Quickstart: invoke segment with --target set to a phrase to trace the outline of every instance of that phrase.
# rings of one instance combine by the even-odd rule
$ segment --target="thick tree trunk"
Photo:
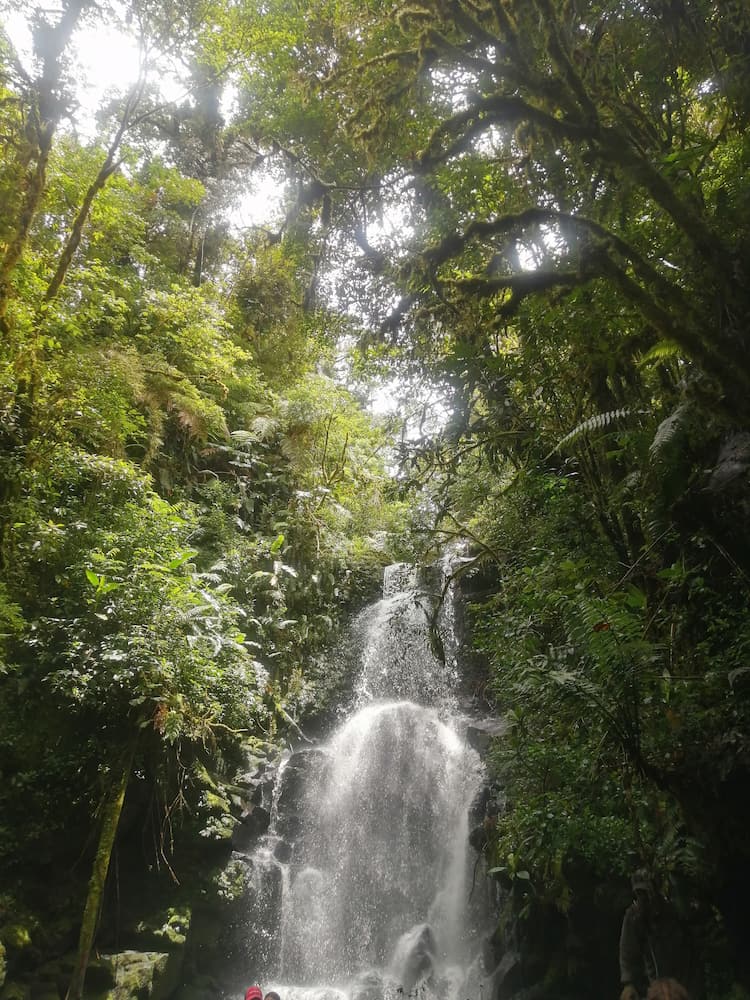
[[[86,972],[98,922],[106,879],[132,765],[135,749],[135,744],[126,756],[119,773],[115,777],[104,804],[99,839],[82,920],[76,963],[71,981],[66,996],[66,1000],[81,1000]]]

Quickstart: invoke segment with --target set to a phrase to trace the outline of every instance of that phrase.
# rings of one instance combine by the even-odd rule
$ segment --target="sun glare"
[[[124,92],[138,81],[142,66],[142,53],[136,36],[116,23],[84,25],[75,32],[70,51],[73,62],[71,75],[74,81],[74,91],[77,104],[74,114],[75,128],[85,136],[93,136],[95,129],[95,115],[102,101],[106,96]],[[27,7],[25,11],[5,11],[2,20],[3,28],[15,49],[22,67],[32,78],[35,74],[31,8]],[[165,100],[175,100],[185,93],[185,85],[156,58],[152,57],[151,65],[147,67],[148,82],[156,86]]]
[[[143,67],[143,55],[137,37],[122,24],[111,23],[82,26],[74,35],[71,51],[73,61],[72,74],[76,104],[72,114],[73,126],[80,137],[88,141],[96,140],[98,132],[96,114],[103,101],[125,91],[139,80]],[[282,216],[283,180],[269,170],[255,173],[245,181],[230,211],[229,224],[239,232],[255,226],[279,226]],[[35,64],[32,28],[34,11],[41,10],[40,6],[25,5],[23,10],[4,11],[0,23],[15,49],[22,68],[33,78],[40,70]],[[152,50],[146,64],[147,82],[165,102],[179,103],[190,98],[190,86],[168,59]],[[226,119],[231,118],[237,104],[237,87],[228,81],[220,107]]]
[[[140,60],[139,48],[135,38],[111,25],[100,25],[95,27],[84,27],[75,33],[74,42],[77,96],[87,111],[92,111],[104,93],[113,89],[124,90],[138,79]],[[31,17],[19,11],[10,11],[3,16],[3,27],[14,46],[24,69],[32,73],[34,60]]]

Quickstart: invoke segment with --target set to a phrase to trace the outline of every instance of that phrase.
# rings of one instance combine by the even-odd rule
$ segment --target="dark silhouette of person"
[[[633,902],[624,913],[619,944],[620,977],[622,988],[619,1000],[635,1000],[646,995],[650,985],[656,981],[670,979],[680,986],[693,980],[692,968],[693,958],[684,925],[669,902],[657,893],[653,882],[647,873],[640,871],[632,876]]]

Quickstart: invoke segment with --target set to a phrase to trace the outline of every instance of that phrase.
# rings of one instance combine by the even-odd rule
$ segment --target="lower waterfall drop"
[[[359,676],[355,686],[357,701],[350,715],[325,745],[293,753],[280,772],[271,828],[253,856],[253,868],[274,869],[282,913],[273,915],[277,941],[264,957],[248,955],[247,983],[258,980],[287,1000],[388,1000],[416,995],[424,1000],[480,999],[478,950],[482,931],[471,904],[474,863],[468,840],[469,810],[484,780],[479,758],[461,733],[455,698],[456,666],[435,656],[430,646],[428,594],[420,590],[415,572],[395,566],[386,575],[383,598],[356,618],[352,632],[358,637]]]

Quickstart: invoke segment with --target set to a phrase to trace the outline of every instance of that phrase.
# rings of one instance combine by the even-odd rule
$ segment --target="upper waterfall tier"
[[[387,598],[404,591],[416,591],[419,587],[419,569],[416,565],[405,563],[395,563],[384,568],[382,597]]]
[[[420,571],[415,567],[404,563],[386,567],[384,577],[383,598],[368,607],[355,618],[352,628],[352,636],[360,658],[355,694],[359,705],[378,699],[402,699],[425,705],[447,705],[454,695],[457,681],[455,658],[451,654],[454,645],[452,631],[454,594],[450,587],[443,596],[440,581],[431,589],[421,584]]]

